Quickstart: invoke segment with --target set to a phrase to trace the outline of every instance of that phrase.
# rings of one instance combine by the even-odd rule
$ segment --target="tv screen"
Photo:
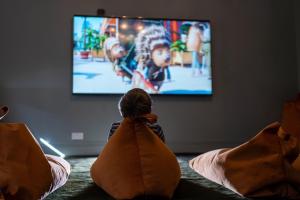
[[[208,95],[212,94],[211,60],[211,27],[209,21],[195,20],[153,19],[137,18],[90,16],[73,16],[73,94],[122,94],[133,88],[141,88],[152,94],[193,95]]]

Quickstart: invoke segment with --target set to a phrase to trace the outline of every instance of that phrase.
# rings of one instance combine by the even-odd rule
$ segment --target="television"
[[[75,15],[73,18],[73,51],[72,90],[73,94],[122,94],[133,88],[141,88],[151,94],[167,95],[212,95],[211,54],[211,26],[209,21],[201,20],[169,19],[148,19],[139,17],[135,18],[98,16],[83,16]]]

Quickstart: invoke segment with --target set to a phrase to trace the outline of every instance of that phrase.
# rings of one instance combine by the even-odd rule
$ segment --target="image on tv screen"
[[[211,27],[209,21],[162,19],[126,18],[122,17],[78,16],[73,16],[73,72],[72,76],[73,84],[73,94],[122,94],[133,88],[141,88],[149,93],[154,94],[191,95],[208,95],[212,94],[211,60]]]

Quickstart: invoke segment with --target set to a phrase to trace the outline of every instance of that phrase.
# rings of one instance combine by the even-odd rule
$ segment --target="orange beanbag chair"
[[[5,199],[20,200],[33,200],[42,199],[66,182],[70,171],[70,165],[63,159],[55,156],[45,155],[38,143],[30,132],[26,125],[21,123],[0,123],[0,188],[3,193]]]
[[[116,199],[132,199],[132,198],[145,195],[171,198],[176,187],[179,182],[181,174],[179,165],[175,156],[161,140],[141,121],[125,118],[121,124],[105,146],[95,162],[93,164],[91,168],[91,176],[95,183]]]
[[[275,196],[293,199],[300,199],[300,158],[298,158],[299,153],[300,119],[299,97],[296,101],[288,102],[284,105],[283,115],[281,123],[277,122],[271,124],[258,133],[255,137],[243,144],[234,148],[220,149],[208,152],[198,156],[189,162],[191,168],[203,176],[243,196],[250,197],[258,197]]]

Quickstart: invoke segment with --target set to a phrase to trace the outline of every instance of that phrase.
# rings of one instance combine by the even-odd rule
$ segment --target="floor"
[[[229,190],[221,186],[206,179],[199,175],[189,168],[188,163],[189,160],[195,156],[193,155],[178,155],[177,158],[179,162],[181,169],[182,175],[181,180],[176,190],[172,199],[177,200],[197,200],[201,199],[206,200],[227,200],[231,199],[236,200],[246,200],[246,198],[243,198]],[[84,158],[69,158],[67,159],[70,163],[72,167],[72,172],[67,183],[64,186],[47,197],[46,200],[62,200],[66,199],[73,200],[92,200],[97,199],[106,200],[110,200],[114,199],[111,197],[100,188],[95,185],[91,179],[89,170],[91,165],[97,157],[86,157]],[[156,198],[151,198],[147,197],[146,199],[158,199]]]

